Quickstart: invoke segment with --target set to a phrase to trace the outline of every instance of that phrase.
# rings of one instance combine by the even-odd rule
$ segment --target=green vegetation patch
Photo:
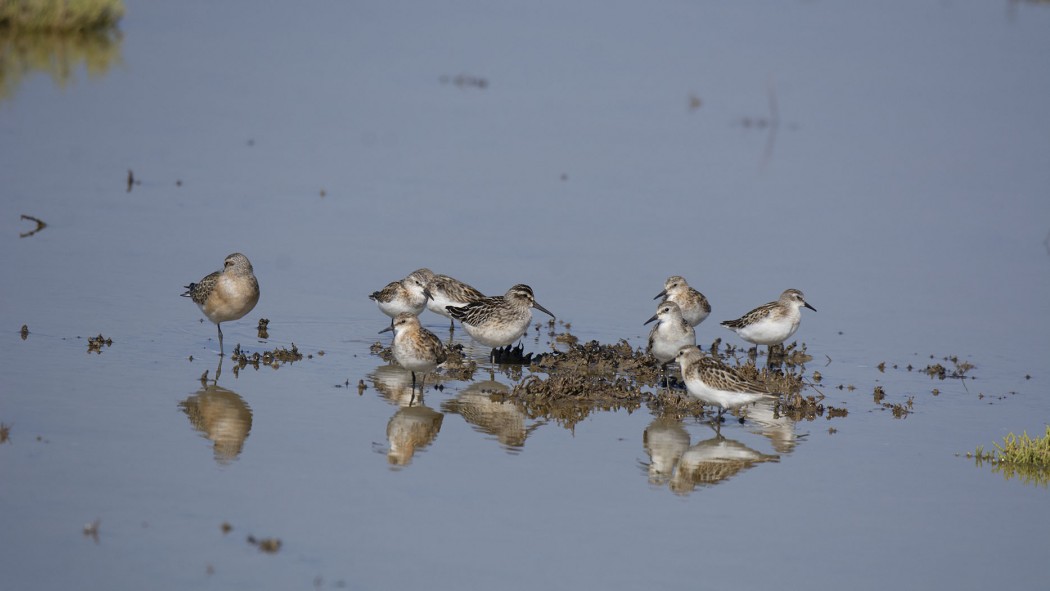
[[[1012,433],[1004,437],[1002,444],[995,443],[995,449],[987,452],[980,445],[973,455],[979,465],[987,461],[994,465],[993,470],[1002,474],[1008,480],[1016,477],[1026,484],[1039,484],[1045,487],[1050,483],[1050,426],[1049,424],[1043,437],[1032,438],[1024,431],[1020,437]]]
[[[107,28],[115,26],[123,16],[125,11],[123,0],[0,0],[0,27],[17,29],[79,31]]]

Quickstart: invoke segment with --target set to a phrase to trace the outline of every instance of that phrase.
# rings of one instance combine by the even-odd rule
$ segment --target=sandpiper
[[[705,355],[695,346],[688,346],[680,349],[676,358],[679,364],[688,393],[706,404],[719,405],[718,420],[727,410],[764,399],[772,399],[773,395],[767,390],[764,384],[741,375],[736,369],[726,365],[715,357]]]
[[[392,326],[378,332],[382,333],[394,330],[392,349],[394,357],[399,365],[411,372],[413,392],[415,391],[416,377],[416,372],[421,372],[422,376],[419,381],[420,385],[420,394],[422,395],[425,378],[427,373],[446,361],[447,355],[444,346],[438,337],[428,330],[422,327],[417,316],[409,312],[402,312],[395,317]]]
[[[552,313],[535,301],[533,290],[527,285],[519,284],[512,287],[502,296],[485,297],[459,307],[451,306],[446,307],[452,318],[461,321],[469,336],[484,345],[495,348],[511,344],[524,334],[532,318],[531,308],[535,308],[555,318]]]
[[[484,298],[484,294],[475,288],[450,276],[437,274],[433,276],[425,287],[424,294],[427,298],[426,305],[428,310],[450,319],[450,330],[454,328],[454,324],[451,314],[447,311],[448,306],[457,307],[462,307],[474,301]]]
[[[788,289],[781,294],[779,300],[757,307],[738,319],[721,322],[721,326],[727,327],[735,332],[743,339],[756,345],[772,346],[781,344],[793,335],[799,327],[801,316],[800,307],[805,307],[815,311],[814,307],[807,303],[802,292],[796,289]]]
[[[701,293],[690,286],[683,277],[675,275],[668,278],[665,283],[664,289],[652,299],[663,298],[663,301],[671,301],[678,305],[686,322],[695,327],[708,317],[711,311],[711,307],[706,297]]]
[[[651,329],[648,340],[647,352],[657,359],[660,365],[662,373],[670,362],[674,360],[680,349],[685,346],[695,345],[695,332],[692,326],[686,322],[678,305],[670,301],[664,301],[659,304],[655,315],[644,323],[644,325],[656,321],[656,325]]]
[[[418,316],[426,306],[426,298],[424,290],[429,280],[434,276],[430,269],[422,268],[411,273],[403,279],[389,283],[381,290],[372,293],[368,298],[375,301],[382,312],[392,318],[391,324],[393,327],[393,319],[401,313],[405,312]]]
[[[240,319],[252,310],[258,302],[260,295],[259,285],[250,262],[246,256],[240,253],[234,253],[226,256],[223,270],[211,273],[199,281],[185,286],[186,292],[182,293],[182,297],[191,297],[208,319],[216,324],[220,346],[220,356],[224,355],[222,334],[220,323]]]

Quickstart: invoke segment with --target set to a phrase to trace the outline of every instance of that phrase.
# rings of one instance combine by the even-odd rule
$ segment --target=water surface
[[[1050,9],[1038,3],[917,2],[845,6],[805,3],[714,6],[673,3],[652,9],[626,3],[400,4],[319,3],[303,9],[250,3],[129,3],[115,57],[90,75],[81,61],[62,85],[44,70],[25,71],[0,103],[2,287],[0,421],[12,428],[1,450],[0,569],[11,588],[515,588],[770,587],[790,578],[819,589],[979,589],[1038,585],[1046,558],[1046,487],[1008,480],[957,455],[1015,432],[1043,433],[1050,410],[1045,362],[1050,324],[1050,115],[1047,110]],[[721,439],[700,419],[670,420],[648,410],[593,412],[572,425],[491,401],[529,373],[479,371],[472,382],[442,379],[419,406],[407,406],[405,375],[369,352],[387,322],[366,295],[422,265],[463,279],[492,294],[521,281],[580,338],[643,345],[654,297],[669,274],[683,274],[711,300],[715,312],[698,330],[698,341],[739,340],[718,326],[794,286],[820,311],[804,314],[801,331],[828,405],[849,410],[847,417],[791,423],[754,410],[751,422],[725,424]],[[252,258],[263,297],[249,317],[223,326],[226,344],[257,350],[295,346],[309,357],[276,370],[223,367],[217,384],[199,381],[219,369],[215,329],[180,292],[238,250]],[[951,355],[975,365],[968,380],[937,380],[920,370]],[[914,411],[899,419],[872,399],[875,385]],[[548,350],[549,336],[534,331],[523,341],[531,351]],[[280,551],[265,554],[246,537],[281,539]],[[425,313],[424,324],[446,337],[447,321]],[[113,343],[89,354],[87,338],[101,334]],[[257,319],[270,318],[269,339],[256,336]]]

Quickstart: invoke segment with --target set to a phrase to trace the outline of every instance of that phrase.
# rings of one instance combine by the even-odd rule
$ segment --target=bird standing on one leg
[[[211,273],[199,281],[185,286],[187,291],[180,295],[192,298],[208,319],[216,324],[220,347],[220,356],[224,355],[223,336],[220,323],[241,319],[254,308],[260,297],[259,285],[250,262],[246,256],[240,253],[233,253],[226,257],[223,270]]]

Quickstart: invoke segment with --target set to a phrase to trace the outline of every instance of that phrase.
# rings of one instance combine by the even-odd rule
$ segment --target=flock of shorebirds
[[[417,372],[421,374],[420,392],[427,374],[446,361],[446,348],[438,337],[420,324],[418,316],[426,309],[450,319],[450,329],[458,320],[472,339],[486,346],[496,348],[512,344],[524,335],[532,319],[532,307],[554,318],[552,313],[537,302],[530,286],[521,283],[512,287],[502,296],[488,296],[471,286],[451,277],[422,268],[370,295],[382,312],[391,318],[391,325],[379,333],[393,331],[392,353],[398,364],[411,372],[414,392]],[[656,312],[645,324],[656,322],[649,334],[647,350],[658,362],[663,373],[671,362],[678,362],[687,392],[704,403],[717,406],[719,420],[726,410],[773,396],[764,383],[747,377],[715,356],[705,355],[696,345],[694,328],[709,316],[711,307],[706,297],[687,283],[681,275],[667,278],[663,289],[654,299],[661,299]],[[221,323],[240,319],[254,308],[259,298],[259,285],[246,255],[235,253],[226,257],[223,270],[211,273],[198,282],[189,284],[182,295],[193,299],[207,318],[217,325],[221,356],[224,350]],[[745,340],[756,345],[779,346],[796,332],[800,323],[802,306],[816,311],[805,299],[801,290],[787,289],[777,300],[758,307],[738,318],[720,323]]]

